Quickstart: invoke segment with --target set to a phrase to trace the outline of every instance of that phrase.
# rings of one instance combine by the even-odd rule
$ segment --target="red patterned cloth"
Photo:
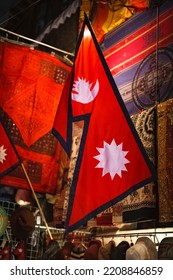
[[[49,132],[42,137],[29,147],[27,147],[22,138],[20,132],[17,127],[9,116],[3,112],[0,111],[0,116],[3,116],[4,123],[6,128],[10,134],[11,138],[26,169],[29,178],[35,191],[41,193],[48,193],[55,194],[57,187],[57,182],[59,171],[59,164],[60,152],[61,148],[59,143],[55,137]],[[17,188],[24,189],[30,189],[24,173],[21,166],[19,166],[14,170],[7,174],[9,175],[3,176],[0,180],[0,185],[4,185]]]
[[[57,110],[63,87],[66,81],[70,68],[56,57],[52,55],[24,46],[12,44],[7,42],[0,42],[0,105],[3,109],[12,119],[18,128],[25,143],[29,147],[52,129],[53,121]]]

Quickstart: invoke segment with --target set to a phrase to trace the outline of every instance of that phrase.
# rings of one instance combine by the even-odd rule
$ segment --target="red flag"
[[[72,83],[71,90],[72,121],[79,119],[84,119],[85,123],[78,157],[74,173],[69,199],[66,230],[70,231],[78,228],[100,212],[106,209],[125,197],[131,192],[149,182],[154,180],[153,167],[148,157],[136,131],[115,83],[87,18],[86,16],[79,38],[73,69]],[[66,148],[68,142],[67,136],[65,140]],[[67,126],[67,122],[63,125]],[[68,121],[71,121],[69,116]]]
[[[12,142],[11,141],[10,137],[8,136],[6,131],[0,119],[0,178],[2,177],[14,169],[20,164],[20,160],[18,155]]]

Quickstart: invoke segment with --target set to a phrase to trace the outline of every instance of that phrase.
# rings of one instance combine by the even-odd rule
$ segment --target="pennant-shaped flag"
[[[94,216],[122,199],[131,192],[149,182],[154,180],[154,172],[153,167],[148,157],[131,120],[123,101],[105,60],[101,50],[86,16],[79,37],[73,69],[71,82],[70,99],[69,98],[68,92],[64,92],[61,102],[66,99],[66,105],[68,102],[69,108],[62,108],[62,112],[58,112],[53,132],[57,137],[57,129],[64,141],[64,147],[68,150],[69,146],[68,144],[69,136],[66,128],[71,126],[72,121],[84,119],[85,121],[84,129],[70,193],[69,200],[66,230],[68,232],[78,228]],[[61,116],[66,112],[65,122],[63,124],[66,130],[61,131],[62,122],[58,122]]]
[[[20,160],[14,145],[13,144],[6,130],[0,119],[0,178],[2,177],[14,169],[20,164]]]

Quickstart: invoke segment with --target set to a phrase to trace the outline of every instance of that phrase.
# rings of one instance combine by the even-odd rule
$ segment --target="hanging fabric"
[[[117,27],[128,19],[136,12],[140,10],[144,10],[148,8],[148,1],[146,0],[138,1],[130,0],[128,1],[98,1],[94,3],[93,8],[95,11],[95,16],[92,22],[92,25],[96,35],[97,40],[100,42],[103,40],[105,34],[109,32]]]
[[[12,119],[17,126],[26,145],[29,147],[52,129],[53,121],[57,110],[63,87],[66,81],[70,68],[55,57],[45,53],[22,46],[11,44],[7,42],[1,42],[0,47],[0,88],[1,94],[0,105],[3,109]]]

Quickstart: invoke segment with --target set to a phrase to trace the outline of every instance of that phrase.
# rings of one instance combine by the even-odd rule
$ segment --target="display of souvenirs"
[[[145,220],[156,220],[156,188],[155,181],[151,183],[146,185],[138,189],[127,196],[123,201],[123,222],[131,222]],[[131,117],[137,131],[139,135],[143,145],[146,150],[149,157],[153,164],[155,165],[155,140],[156,135],[155,122],[155,107],[151,108],[143,111]],[[140,166],[138,172],[140,172]]]
[[[157,144],[158,164],[157,162],[158,168],[158,200],[159,222],[164,223],[168,223],[173,222],[173,167],[172,169],[173,163],[173,159],[172,155],[173,149],[173,140],[172,142],[173,136],[173,99],[171,99],[161,103],[157,105]]]

